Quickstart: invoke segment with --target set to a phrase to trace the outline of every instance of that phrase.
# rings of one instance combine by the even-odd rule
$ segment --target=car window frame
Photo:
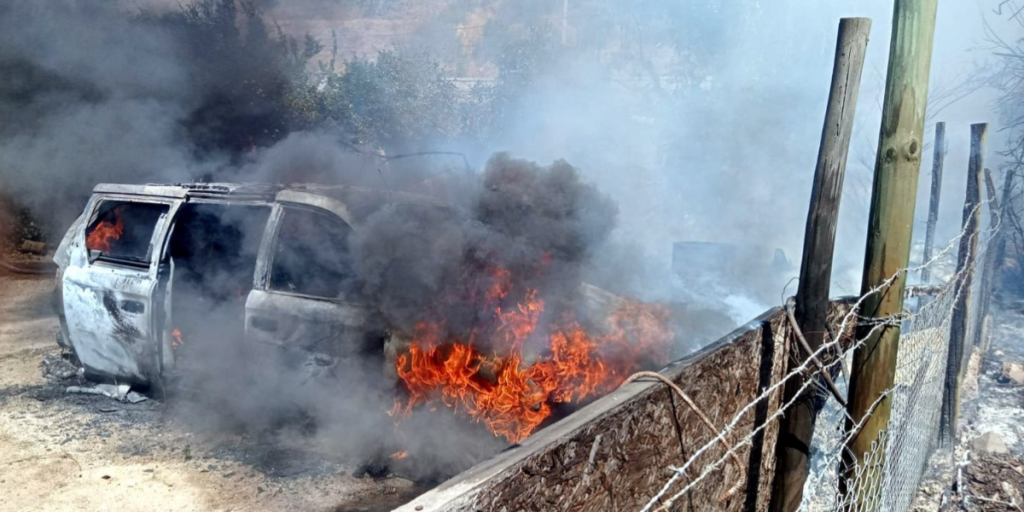
[[[162,250],[156,250],[163,247],[168,231],[169,224],[176,212],[181,199],[149,196],[142,196],[115,194],[102,194],[92,196],[87,210],[89,213],[77,237],[86,256],[85,262],[88,267],[107,267],[140,271],[147,271],[151,274],[156,272],[160,259]],[[148,246],[145,260],[136,261],[101,255],[94,260],[90,262],[87,241],[89,228],[97,218],[101,204],[107,202],[140,203],[166,206],[167,210],[160,215],[154,225]]]
[[[268,216],[261,235],[261,241],[260,245],[257,249],[257,263],[262,255],[263,238],[264,240],[267,229],[273,221],[274,209],[276,205],[263,200],[253,200],[226,198],[187,197],[179,201],[174,213],[173,217],[168,220],[168,229],[161,246],[160,250],[160,254],[156,261],[161,263],[169,258],[171,235],[179,220],[178,214],[182,206],[186,204],[211,204],[227,206],[261,206],[266,207],[269,211]],[[258,263],[254,274],[258,274],[259,268]],[[254,231],[258,233],[259,229]]]
[[[303,203],[281,202],[274,205],[267,224],[267,231],[261,244],[256,273],[257,277],[254,283],[253,289],[269,293],[338,304],[361,304],[365,302],[356,293],[350,296],[328,297],[300,293],[272,288],[270,282],[284,216],[287,210],[300,210],[327,216],[348,227],[351,233],[356,233],[356,228],[335,212],[328,209]]]

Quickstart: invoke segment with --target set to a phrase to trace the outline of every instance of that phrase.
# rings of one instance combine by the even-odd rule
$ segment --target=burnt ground
[[[0,269],[0,492],[0,510],[238,511],[259,510],[388,511],[423,491],[415,483],[380,468],[369,468],[333,458],[329,452],[293,436],[279,436],[272,432],[252,434],[204,430],[175,418],[173,399],[125,403],[103,396],[64,393],[67,386],[77,384],[79,376],[58,382],[42,377],[42,359],[61,356],[55,340],[58,324],[48,305],[54,279],[10,274]]]
[[[1024,510],[1024,385],[1001,377],[1003,363],[1024,363],[1024,302],[1004,304],[1002,308],[993,303],[993,322],[990,346],[986,353],[975,361],[964,386],[966,400],[961,407],[962,418],[958,444],[951,455],[948,450],[937,452],[930,463],[929,474],[921,489],[913,510],[954,510],[989,511]],[[994,453],[973,444],[977,438],[990,433],[997,435],[1005,445],[1007,453]]]

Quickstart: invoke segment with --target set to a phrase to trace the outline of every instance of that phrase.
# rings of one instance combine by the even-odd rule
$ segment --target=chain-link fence
[[[951,356],[961,358],[961,376],[976,344],[985,345],[988,273],[993,271],[994,260],[988,257],[998,226],[983,211],[985,219],[975,235],[960,234],[929,261],[903,272],[915,273],[923,269],[943,266],[956,259],[960,240],[966,236],[976,236],[978,244],[965,244],[975,253],[967,258],[964,266],[935,286],[909,286],[901,328],[894,384],[879,400],[891,400],[891,414],[887,429],[882,431],[872,451],[863,458],[860,466],[848,469],[844,491],[840,488],[843,455],[852,432],[856,432],[866,418],[851,418],[835,393],[831,394],[823,384],[823,373],[833,376],[840,395],[845,395],[853,352],[867,339],[839,336],[833,337],[803,363],[791,369],[783,379],[764,391],[763,397],[776,392],[788,381],[804,375],[804,390],[814,390],[826,399],[819,415],[810,449],[810,469],[801,505],[804,511],[861,510],[905,511],[909,509],[939,440],[951,334],[956,329],[965,329],[963,353]],[[747,411],[741,410],[719,433],[718,437],[694,452],[684,464],[672,468],[673,474],[643,510],[672,510],[675,503],[723,464],[730,452],[707,465],[699,457],[720,439],[729,437],[739,419]],[[769,424],[783,415],[795,403],[796,399],[780,407],[763,427],[750,433],[729,451],[739,450]],[[865,319],[858,316],[856,307],[842,319],[835,332],[848,333]],[[954,324],[954,310],[966,293],[966,325]],[[894,276],[873,292],[884,290],[895,280]],[[879,321],[873,329],[885,327]],[[868,294],[855,301],[860,304]]]
[[[967,294],[965,352],[951,357],[961,357],[961,375],[965,372],[973,347],[984,343],[987,307],[986,286],[994,263],[989,256],[994,244],[996,229],[991,219],[986,218],[985,225],[979,231],[976,253],[967,258],[969,264],[937,287],[912,289],[905,302],[913,307],[917,290],[926,290],[916,300],[917,310],[908,313],[902,324],[895,380],[887,395],[892,402],[891,416],[883,438],[865,464],[882,464],[883,471],[866,471],[866,467],[855,468],[850,490],[844,495],[837,486],[840,460],[847,438],[844,434],[846,411],[831,397],[818,423],[819,427],[812,445],[812,458],[816,459],[805,489],[802,510],[858,509],[858,494],[877,496],[880,501],[878,510],[900,511],[909,509],[938,441],[951,331],[955,328],[953,311],[961,294]],[[921,266],[942,265],[945,258],[950,260],[962,234],[933,259]],[[866,475],[870,475],[882,481],[865,481]],[[848,356],[852,354],[852,347],[846,351]]]

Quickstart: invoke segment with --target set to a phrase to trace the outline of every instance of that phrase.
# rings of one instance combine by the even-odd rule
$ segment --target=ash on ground
[[[1017,365],[1024,364],[1024,347],[1019,341],[1024,338],[1024,302],[1008,302],[998,306],[994,300],[989,351],[974,357],[975,371],[969,370],[963,386],[965,399],[961,406],[961,429],[955,450],[941,450],[932,456],[927,473],[912,508],[914,512],[941,510],[999,511],[1024,509],[1024,376]]]

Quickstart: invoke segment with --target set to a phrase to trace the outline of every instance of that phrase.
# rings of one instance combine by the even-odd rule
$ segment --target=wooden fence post
[[[933,258],[934,238],[938,215],[938,209],[940,201],[942,176],[945,152],[945,122],[938,122],[935,126],[935,138],[933,150],[932,172],[930,192],[929,210],[927,222],[925,243],[922,260],[923,268],[921,272],[921,281],[924,286],[930,284],[931,272],[931,266],[926,264]]]
[[[985,259],[982,265],[981,307],[976,334],[975,345],[983,352],[987,351],[989,337],[987,335],[990,325],[988,320],[993,293],[998,249],[1001,237],[1000,220],[1000,203],[994,183],[992,172],[989,168],[984,168],[984,180],[989,206],[989,226],[986,232],[986,246]]]
[[[1007,261],[1007,235],[1010,231],[1010,210],[1013,206],[1010,195],[1013,194],[1015,169],[1007,169],[1006,175],[1002,180],[1002,199],[999,203],[999,212],[997,216],[997,222],[995,236],[995,250],[992,255],[992,280],[990,293],[994,293],[1003,266]]]
[[[1005,263],[1005,254],[1007,242],[1007,237],[1010,221],[1011,195],[1013,186],[1013,178],[1016,171],[1011,168],[1006,171],[1004,178],[1004,183],[1002,191],[1002,198],[998,218],[998,227],[996,248],[994,253],[993,280],[998,279],[1003,266]]]
[[[983,173],[985,186],[989,203],[990,218],[992,222],[992,227],[995,227],[995,222],[999,215],[1000,203],[994,183],[991,169],[985,167]]]
[[[805,234],[800,276],[796,299],[795,316],[812,350],[818,350],[825,338],[837,220],[857,99],[871,23],[870,18],[842,18],[839,24],[831,85],[815,172]],[[814,386],[803,392],[783,418],[776,453],[777,461],[770,508],[774,512],[792,512],[799,507],[808,470],[808,447],[811,441],[816,413]],[[805,382],[803,376],[795,376],[788,381],[784,391],[784,403],[794,399]],[[798,360],[802,362],[810,355],[797,348]]]
[[[894,381],[906,279],[920,166],[928,84],[937,5],[937,0],[895,0],[893,25],[869,220],[865,262],[862,280],[860,314],[866,320],[856,328],[857,346],[854,353],[847,409],[849,416],[846,427],[849,438],[843,457],[839,486],[847,507],[865,511],[879,510],[882,486],[876,485],[859,486],[856,482],[882,482],[885,457],[871,457],[872,450],[878,449],[885,453],[885,431],[889,422],[892,401],[888,394]]]
[[[983,146],[988,124],[973,124],[971,128],[971,150],[968,171],[965,202],[963,209],[961,238],[959,242],[958,257],[954,287],[955,297],[951,321],[943,399],[940,421],[939,441],[942,446],[953,446],[956,435],[959,412],[961,372],[968,346],[965,342],[968,328],[971,286],[978,247],[978,236],[980,220],[980,204],[981,174]]]

